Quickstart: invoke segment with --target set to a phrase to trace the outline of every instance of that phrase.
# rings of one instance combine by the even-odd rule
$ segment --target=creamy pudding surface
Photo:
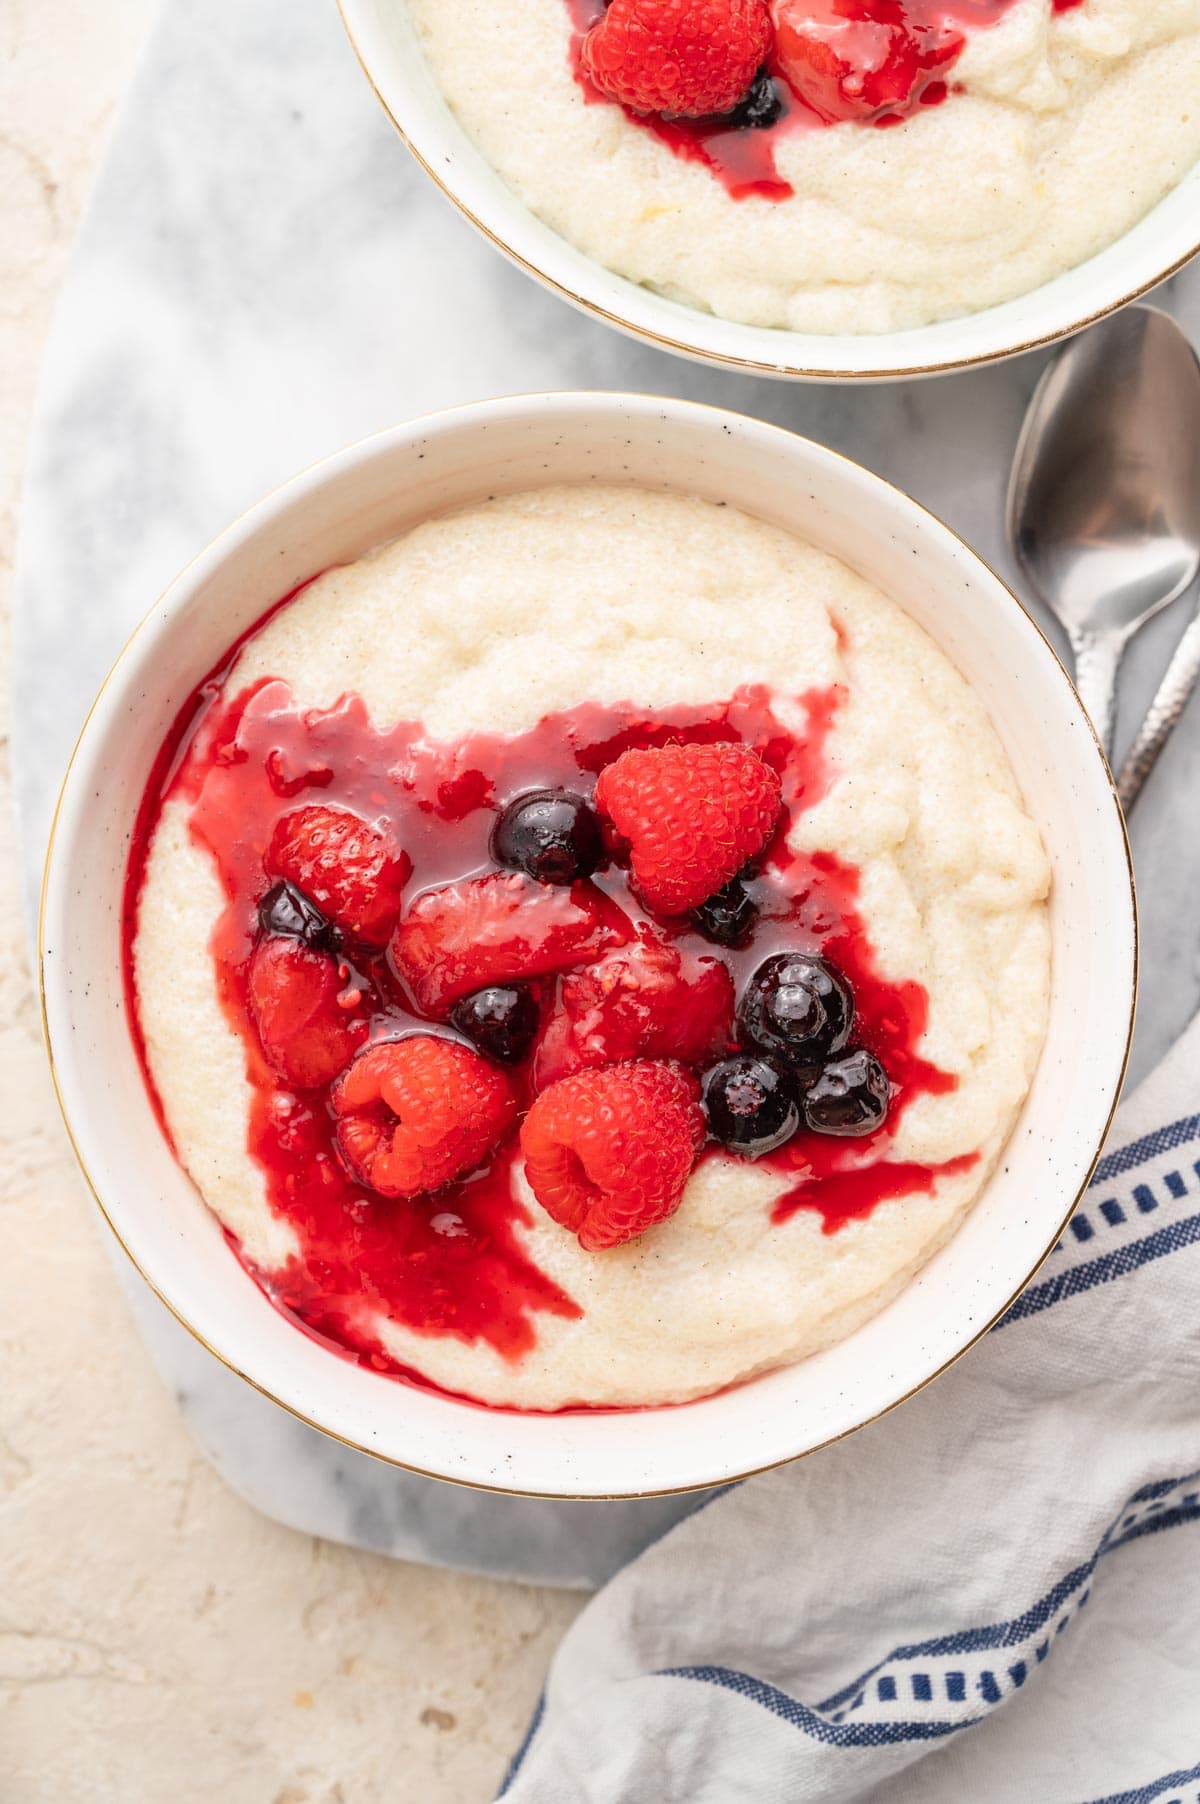
[[[407,5],[431,69],[452,110],[491,164],[535,214],[596,261],[663,294],[741,323],[819,333],[875,333],[915,327],[973,312],[1031,291],[1113,243],[1146,214],[1200,159],[1200,0],[1082,0],[1057,11],[1051,0],[1018,0],[993,23],[971,29],[941,93],[886,129],[863,120],[772,132],[775,171],[792,192],[780,200],[749,192],[736,199],[703,163],[683,158],[619,104],[586,95],[574,65],[579,0],[526,0],[512,8],[487,0],[394,0]]]
[[[265,1289],[320,1331],[455,1393],[522,1408],[669,1402],[702,1394],[835,1342],[884,1306],[952,1233],[994,1168],[1034,1074],[1050,995],[1049,865],[1000,744],[975,694],[928,637],[895,604],[840,562],[733,508],[641,490],[583,486],[536,490],[431,521],[352,565],[324,573],[266,621],[223,677],[149,833],[131,957],[146,1063],[180,1159]],[[844,901],[817,926],[873,976],[858,998],[862,1017],[906,1011],[915,1043],[881,1056],[899,1090],[883,1133],[865,1141],[815,1139],[756,1162],[712,1146],[699,1157],[675,1214],[625,1243],[589,1252],[534,1199],[519,1153],[486,1183],[387,1203],[358,1190],[311,1208],[340,1211],[366,1261],[419,1220],[426,1238],[394,1279],[404,1307],[382,1308],[386,1285],[344,1277],[318,1305],[306,1224],[291,1208],[287,1156],[315,1169],[301,1136],[325,1133],[325,1104],[301,1107],[264,1068],[237,1003],[253,915],[230,891],[266,891],[249,807],[219,809],[219,784],[242,782],[277,720],[302,722],[306,741],[267,754],[278,813],[338,794],[340,744],[387,746],[371,797],[385,801],[398,838],[476,833],[483,848],[500,803],[474,768],[515,745],[548,746],[546,721],[602,722],[679,719],[681,739],[708,717],[773,722],[802,772],[778,857]],[[479,1281],[485,1244],[512,1250],[487,1309],[459,1307]],[[429,1257],[435,1274],[417,1305],[406,1287]],[[428,878],[416,852],[400,919]],[[327,1157],[330,1196],[346,1181]],[[431,760],[440,781],[420,789]],[[441,1261],[461,1244],[461,1266]]]

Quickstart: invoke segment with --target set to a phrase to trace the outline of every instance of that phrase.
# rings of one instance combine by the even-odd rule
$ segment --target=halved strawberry
[[[424,1013],[443,1018],[457,999],[490,984],[526,979],[589,963],[612,946],[627,942],[633,929],[622,909],[586,881],[563,887],[548,886],[519,873],[501,872],[425,893],[416,900],[399,923],[390,943],[390,958]]]
[[[301,1089],[317,1088],[331,1082],[347,1065],[366,1036],[369,1025],[356,1004],[348,1008],[339,1001],[345,988],[338,960],[326,952],[311,949],[294,938],[267,936],[259,941],[252,955],[248,976],[248,994],[250,1010],[267,1064],[288,1084]]]
[[[901,6],[882,8],[876,0],[774,0],[776,58],[783,76],[798,96],[828,124],[903,114],[914,110],[925,88],[960,55],[966,40],[949,22],[922,23],[911,20]]]
[[[598,962],[565,975],[561,987],[561,1007],[550,1019],[535,1056],[533,1079],[537,1090],[577,1069],[636,1059],[673,1059],[685,1065],[698,1065],[729,1050],[735,997],[729,970],[719,959],[691,953],[658,940],[650,928],[642,925],[635,940],[609,952]]]

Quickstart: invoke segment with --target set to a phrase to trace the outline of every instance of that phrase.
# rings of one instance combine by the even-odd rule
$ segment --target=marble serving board
[[[508,264],[466,224],[405,153],[357,68],[330,0],[168,0],[126,105],[75,249],[44,366],[24,504],[14,641],[14,755],[31,923],[52,807],[69,751],[96,686],[131,628],[183,563],[257,495],[342,443],[432,408],[521,390],[600,387],[689,396],[758,415],[827,443],[890,478],[939,513],[1012,580],[1002,532],[1005,478],[1023,409],[1045,360],[1037,357],[941,381],[854,390],[774,383],[716,373],[637,344],[570,309]],[[147,1344],[201,1443],[232,1485],[258,1507],[292,1526],[387,1553],[563,1585],[596,1585],[698,1499],[567,1505],[483,1496],[392,1471],[305,1428],[232,1376],[172,1320],[117,1253],[123,1281]],[[1141,890],[1145,959],[1134,1077],[1158,1059],[1200,1002],[1200,850],[1192,799],[1200,782],[1200,700],[1189,711],[1137,811],[1131,832]],[[1132,732],[1192,603],[1185,600],[1154,624],[1132,652],[1122,683],[1122,740]],[[1200,339],[1200,266],[1157,295]]]

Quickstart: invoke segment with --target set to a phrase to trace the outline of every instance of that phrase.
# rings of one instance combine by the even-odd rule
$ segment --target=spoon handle
[[[1173,731],[1200,676],[1200,613],[1196,614],[1181,637],[1157,692],[1121,769],[1117,782],[1120,800],[1127,811],[1131,808],[1170,735]]]
[[[1126,634],[1119,632],[1077,633],[1072,639],[1075,667],[1075,685],[1106,756],[1111,759],[1112,743],[1115,724],[1115,697],[1117,676],[1126,641]]]

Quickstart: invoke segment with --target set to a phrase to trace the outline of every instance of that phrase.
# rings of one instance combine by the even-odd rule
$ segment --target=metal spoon
[[[1200,613],[1196,613],[1183,633],[1156,694],[1122,766],[1117,779],[1118,795],[1126,812],[1131,808],[1182,713],[1184,708],[1200,677]]]
[[[1066,629],[1075,655],[1075,682],[1106,752],[1111,755],[1116,674],[1131,635],[1188,588],[1200,570],[1200,365],[1185,335],[1170,317],[1153,308],[1134,305],[1074,339],[1046,370],[1031,400],[1016,451],[1008,498],[1008,535],[1027,577]]]

